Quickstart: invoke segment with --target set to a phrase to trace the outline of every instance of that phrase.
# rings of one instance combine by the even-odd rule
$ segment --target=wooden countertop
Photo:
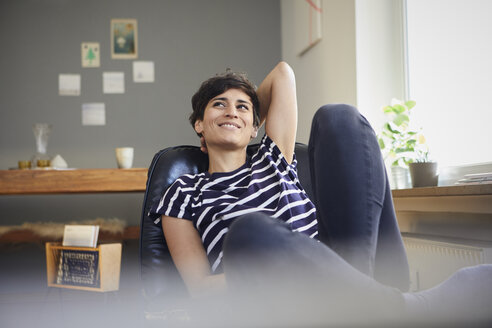
[[[118,192],[144,192],[146,187],[147,174],[148,168],[133,168],[129,169],[77,169],[55,170],[0,170],[0,195],[29,194],[50,194],[73,193],[95,193]]]
[[[148,168],[133,168],[131,169],[79,169],[57,170],[0,170],[0,195],[17,194],[38,194],[83,193],[126,192],[145,192]],[[392,190],[393,198],[426,197],[480,195],[492,195],[492,183],[488,184],[462,185],[431,187]]]
[[[392,190],[393,198],[412,197],[428,197],[451,196],[461,196],[484,195],[492,195],[492,183],[481,183],[483,184],[463,185],[444,186],[432,187],[428,187],[405,189],[398,189]]]
[[[392,190],[394,204],[396,212],[407,211],[435,212],[450,213],[471,213],[492,215],[492,183],[481,183],[483,184],[445,186]]]
[[[17,243],[27,242],[34,243],[58,242],[62,242],[62,237],[56,238],[49,236],[43,236],[38,234],[31,230],[25,229],[21,229],[17,230],[14,230],[0,235],[0,244]],[[136,226],[127,226],[122,233],[112,233],[105,231],[100,231],[98,239],[99,242],[117,242],[125,240],[132,240],[139,239],[140,235],[140,227]]]

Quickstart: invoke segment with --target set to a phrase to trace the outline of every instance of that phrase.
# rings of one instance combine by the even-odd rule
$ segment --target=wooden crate
[[[47,283],[49,287],[57,287],[100,292],[115,291],[119,289],[119,285],[121,262],[121,257],[122,247],[121,243],[101,244],[97,248],[83,247],[62,246],[61,243],[55,243],[47,242],[46,247],[47,275]],[[57,281],[58,268],[60,259],[60,252],[63,250],[90,251],[98,251],[99,283],[99,287],[78,286],[65,284],[58,284]]]

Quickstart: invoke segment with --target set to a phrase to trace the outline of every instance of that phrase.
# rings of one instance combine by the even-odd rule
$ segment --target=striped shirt
[[[316,209],[299,182],[296,169],[297,163],[295,155],[292,164],[288,163],[275,143],[265,134],[256,154],[246,161],[244,165],[231,172],[210,173],[206,172],[194,175],[184,175],[177,179],[167,190],[159,202],[153,205],[149,214],[155,217],[162,215],[190,220],[198,231],[205,249],[213,273],[222,273],[222,243],[229,227],[236,217],[253,212],[261,212],[288,223],[292,231],[302,232],[312,238],[317,235]],[[154,222],[158,224],[161,218],[157,218]]]

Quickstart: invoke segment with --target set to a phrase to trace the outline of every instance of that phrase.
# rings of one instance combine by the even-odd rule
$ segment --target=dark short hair
[[[193,112],[191,114],[189,118],[190,124],[194,127],[196,120],[203,120],[205,109],[209,101],[215,97],[225,92],[230,89],[238,89],[242,91],[250,97],[253,107],[253,126],[258,127],[260,123],[260,118],[259,114],[260,106],[257,94],[256,93],[256,88],[252,82],[248,80],[244,73],[233,72],[228,70],[225,73],[219,74],[203,82],[198,90],[191,99]]]

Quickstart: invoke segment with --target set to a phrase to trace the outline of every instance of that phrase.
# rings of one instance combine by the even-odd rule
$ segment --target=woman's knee
[[[340,125],[345,127],[359,121],[362,117],[358,109],[353,106],[345,104],[328,104],[319,108],[315,114],[313,122],[322,122],[323,127],[327,125],[334,128],[340,127]]]
[[[232,251],[241,250],[241,252],[248,251],[256,251],[260,248],[270,247],[272,242],[277,238],[277,236],[290,231],[288,227],[284,223],[265,214],[257,212],[244,215],[235,219],[234,223],[231,225],[224,241],[224,250]]]
[[[272,218],[265,214],[260,212],[253,212],[239,217],[234,220],[229,229],[228,236],[234,237],[236,235],[245,236],[245,238],[250,238],[249,234],[250,235],[256,235],[261,234],[265,231],[271,228],[274,221]]]
[[[375,136],[375,132],[367,120],[359,111],[356,107],[345,104],[328,104],[319,108],[315,114],[312,123],[311,138],[317,139],[321,137],[333,137],[340,140],[341,142],[345,142],[347,138],[352,138],[356,136],[371,136],[374,140]]]

